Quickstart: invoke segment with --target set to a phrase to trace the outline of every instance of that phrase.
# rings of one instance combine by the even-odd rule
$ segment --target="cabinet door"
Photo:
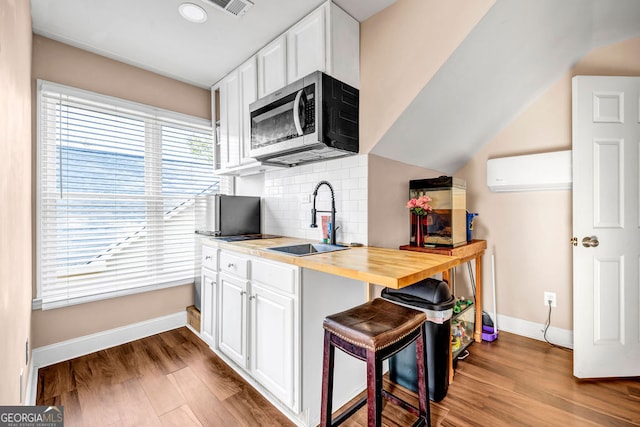
[[[221,111],[220,104],[220,85],[217,84],[211,87],[211,103],[212,115],[213,137],[214,146],[213,150],[214,170],[220,169],[222,152],[221,154],[221,128],[220,130],[221,122],[220,115]]]
[[[256,162],[256,160],[248,156],[251,145],[251,123],[249,105],[257,99],[257,75],[256,58],[254,57],[242,65],[239,69],[240,101],[240,121],[241,125],[240,130],[240,163],[245,164],[245,163]]]
[[[216,283],[216,273],[203,267],[201,275],[201,284],[202,288],[201,297],[201,334],[203,339],[211,346],[215,348],[217,344],[216,341],[216,316],[217,308],[216,304],[217,300],[216,292],[217,288]]]
[[[239,88],[239,81],[237,69],[222,80],[219,88],[220,94],[220,168],[236,166],[240,163],[240,113]]]
[[[299,79],[317,70],[326,71],[326,66],[325,19],[326,11],[325,7],[321,7],[298,23],[287,32],[287,64],[288,70],[287,79],[289,83]]]
[[[250,367],[253,377],[284,403],[290,407],[294,405],[294,332],[295,301],[294,297],[276,293],[256,282],[252,282],[250,301],[251,307],[251,346]]]
[[[261,97],[285,86],[287,81],[286,74],[286,37],[283,35],[258,52],[257,56],[258,64],[258,97]]]
[[[246,297],[248,285],[247,281],[242,279],[237,278],[224,273],[219,273],[219,315],[218,319],[219,331],[218,344],[221,351],[240,366],[246,369],[247,365],[247,324]]]

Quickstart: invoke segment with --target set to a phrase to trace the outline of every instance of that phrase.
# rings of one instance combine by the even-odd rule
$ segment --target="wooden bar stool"
[[[430,426],[430,403],[426,387],[427,369],[424,328],[426,317],[425,313],[378,298],[345,311],[326,317],[323,324],[325,330],[324,345],[321,414],[321,426],[326,427],[339,425],[352,415],[366,403],[368,407],[368,427],[381,426],[382,414],[382,396],[419,417],[414,426]],[[350,407],[332,422],[332,412],[334,356],[336,347],[350,355],[367,362],[367,395]],[[419,404],[417,408],[382,388],[382,361],[416,341],[416,352],[418,379]]]

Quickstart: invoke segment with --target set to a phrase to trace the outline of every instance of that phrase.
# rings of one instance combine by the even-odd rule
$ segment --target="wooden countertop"
[[[250,255],[287,263],[314,270],[397,289],[407,286],[454,267],[460,263],[459,257],[372,247],[352,247],[345,250],[302,256],[294,256],[267,250],[268,247],[284,246],[305,243],[318,243],[310,240],[289,237],[233,242],[224,242],[201,236],[202,243],[211,246],[232,250]]]

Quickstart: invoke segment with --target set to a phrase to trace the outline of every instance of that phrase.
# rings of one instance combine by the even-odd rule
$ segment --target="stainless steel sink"
[[[274,247],[265,248],[268,250],[275,251],[295,256],[304,256],[313,254],[330,252],[342,250],[349,249],[349,247],[340,245],[334,245],[318,243],[316,244],[302,244],[286,246]]]

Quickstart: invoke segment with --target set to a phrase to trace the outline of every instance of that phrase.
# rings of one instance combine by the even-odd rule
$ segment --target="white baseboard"
[[[185,310],[180,312],[93,334],[80,337],[46,346],[33,349],[25,400],[25,405],[35,405],[37,385],[38,369],[47,366],[122,344],[187,325],[187,314]]]
[[[497,325],[499,330],[512,333],[542,341],[544,341],[544,324],[536,323],[503,315],[498,314],[498,320]],[[573,349],[573,331],[550,326],[547,332],[547,339],[552,343],[556,345]]]

